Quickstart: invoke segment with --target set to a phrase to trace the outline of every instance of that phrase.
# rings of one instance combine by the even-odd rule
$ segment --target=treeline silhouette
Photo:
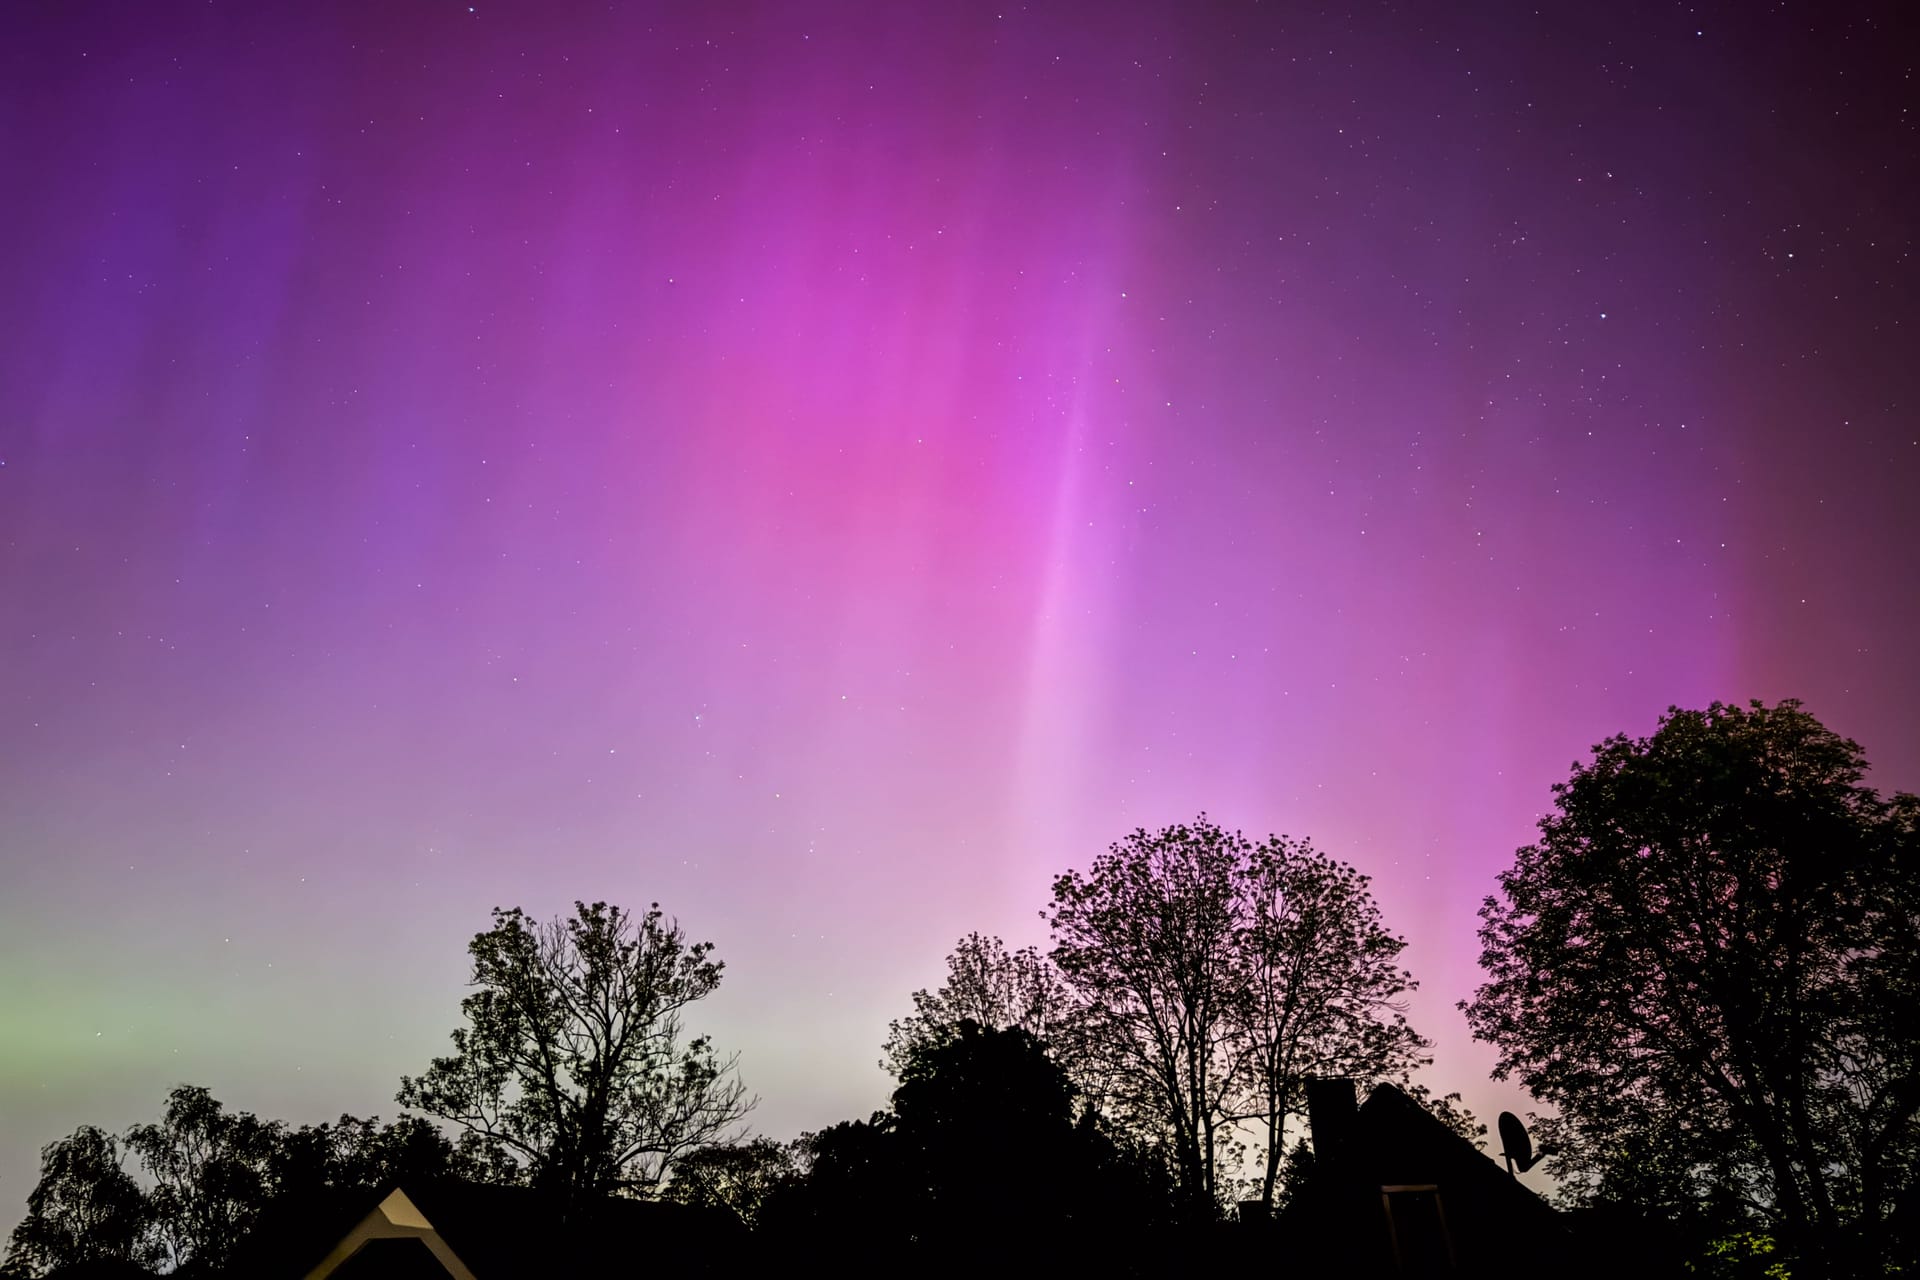
[[[1460,1102],[1411,1081],[1432,1059],[1404,1012],[1415,983],[1361,873],[1295,838],[1252,840],[1202,817],[1158,831],[1136,831],[1052,884],[1046,952],[970,933],[948,957],[946,978],[888,1028],[881,1063],[898,1081],[887,1109],[785,1142],[746,1134],[751,1098],[732,1058],[683,1028],[683,1011],[718,987],[724,964],[654,905],[637,914],[599,902],[547,923],[504,909],[470,945],[474,978],[448,1052],[398,1089],[408,1116],[293,1126],[226,1109],[202,1088],[175,1088],[158,1120],[116,1136],[88,1126],[51,1145],[4,1264],[7,1274],[301,1275],[392,1187],[508,1186],[578,1240],[630,1239],[632,1251],[594,1264],[728,1272],[802,1262],[844,1273],[1146,1274],[1243,1265],[1363,1274],[1445,1269],[1500,1249],[1456,1247],[1434,1187],[1380,1186],[1357,1200],[1340,1189],[1365,1182],[1355,1153],[1317,1159],[1321,1124],[1401,1123],[1396,1107],[1424,1116],[1438,1160],[1481,1164],[1487,1130]],[[1920,1274],[1920,1017],[1920,799],[1872,791],[1863,752],[1790,702],[1669,711],[1648,739],[1609,738],[1554,791],[1555,807],[1481,909],[1483,985],[1461,1006],[1475,1035],[1497,1050],[1496,1078],[1517,1080],[1550,1111],[1531,1118],[1570,1244],[1524,1263],[1566,1274],[1847,1277]],[[1397,1085],[1351,1123],[1327,1105],[1330,1078]],[[682,1207],[671,1229],[635,1228],[604,1207],[638,1200]],[[1390,1254],[1363,1244],[1385,1198]]]

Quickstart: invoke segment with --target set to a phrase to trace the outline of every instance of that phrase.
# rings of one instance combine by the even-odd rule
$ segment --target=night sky
[[[1788,696],[1865,747],[1881,788],[1920,786],[1920,503],[1916,83],[1895,5],[741,4],[242,4],[8,5],[0,36],[0,1227],[22,1214],[40,1146],[77,1126],[152,1119],[175,1082],[295,1122],[380,1112],[457,1025],[470,939],[496,904],[552,916],[577,898],[662,904],[728,962],[724,988],[697,1013],[763,1098],[756,1128],[781,1138],[883,1105],[880,1039],[969,929],[1039,943],[1050,878],[1127,833],[1207,813],[1229,827],[1302,836],[1366,871],[1423,987],[1412,1013],[1440,1058],[1427,1079],[1483,1113],[1521,1106],[1452,1008],[1476,983],[1475,909],[1579,755],[1611,732],[1649,733],[1665,706]]]

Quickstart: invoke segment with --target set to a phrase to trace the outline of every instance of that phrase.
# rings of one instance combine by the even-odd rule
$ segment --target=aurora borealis
[[[1430,1081],[1490,1116],[1518,1104],[1452,1007],[1476,983],[1474,911],[1576,757],[1612,732],[1648,733],[1665,706],[1787,696],[1865,747],[1881,789],[1920,785],[1920,514],[1916,114],[1892,6],[1070,4],[59,4],[0,17],[0,974],[0,1224],[22,1213],[38,1147],[84,1122],[124,1128],[188,1080],[235,1106],[295,1121],[380,1112],[456,1026],[467,943],[496,904],[550,916],[577,899],[663,904],[729,965],[701,1019],[763,1099],[755,1127],[780,1138],[881,1106],[880,1039],[967,930],[1038,943],[1049,880],[1131,830],[1192,817],[1302,836],[1366,871],[1422,985],[1413,1020],[1439,1044]]]

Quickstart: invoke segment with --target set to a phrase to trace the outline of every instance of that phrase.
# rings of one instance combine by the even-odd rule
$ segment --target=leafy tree
[[[1264,1211],[1269,1215],[1285,1210],[1315,1177],[1315,1160],[1311,1145],[1304,1139],[1298,1139],[1287,1151],[1283,1159],[1272,1206]]]
[[[1078,1091],[1041,1042],[1018,1028],[989,1029],[964,1019],[952,1036],[911,1056],[892,1100],[892,1137],[898,1146],[904,1184],[916,1193],[911,1218],[917,1239],[932,1259],[964,1274],[976,1274],[990,1258],[1004,1256],[1003,1239],[1025,1240],[1028,1266],[1036,1273],[1064,1268],[1103,1272],[1102,1241],[1136,1240],[1163,1215],[1168,1198],[1150,1163],[1115,1143],[1091,1111],[1077,1109]]]
[[[343,1114],[337,1122],[292,1127],[228,1109],[202,1087],[182,1085],[170,1092],[159,1122],[134,1126],[124,1141],[90,1126],[44,1149],[42,1175],[29,1199],[29,1215],[14,1232],[6,1274],[41,1274],[52,1268],[120,1262],[165,1266],[183,1276],[215,1273],[252,1274],[278,1258],[270,1242],[306,1244],[316,1226],[327,1225],[370,1192],[392,1182],[475,1175],[477,1171],[434,1125],[413,1116],[388,1124]],[[153,1190],[146,1192],[125,1165],[132,1156]],[[263,1233],[270,1241],[265,1251],[252,1247]]]
[[[429,1181],[452,1176],[474,1176],[475,1172],[439,1128],[419,1117],[403,1117],[382,1127],[377,1117],[359,1118],[344,1113],[335,1122],[306,1125],[283,1132],[269,1163],[270,1184],[275,1198],[301,1198],[322,1192],[371,1192],[391,1183]]]
[[[1139,829],[1096,860],[1089,872],[1069,871],[1056,878],[1047,918],[1054,940],[1052,959],[1076,995],[1090,1078],[1101,1102],[1158,1140],[1168,1157],[1189,1216],[1214,1217],[1224,1185],[1220,1164],[1232,1133],[1244,1063],[1234,1035],[1242,987],[1238,950],[1241,904],[1237,873],[1246,842],[1202,817],[1197,822],[1152,833]]]
[[[918,1201],[894,1134],[892,1115],[882,1111],[865,1121],[844,1121],[817,1132],[803,1134],[793,1145],[800,1176],[772,1188],[760,1207],[755,1227],[773,1238],[831,1264],[832,1274],[874,1274],[884,1267],[897,1268],[902,1254],[913,1247],[913,1207]]]
[[[1134,833],[1083,873],[1071,871],[1055,880],[1049,920],[1055,944],[1051,956],[1077,1003],[1062,1020],[1075,1029],[1077,1056],[1073,1065],[1089,1096],[1140,1134],[1153,1136],[1166,1152],[1190,1214],[1210,1217],[1233,1188],[1241,1125],[1252,1124],[1265,1151],[1256,1188],[1264,1207],[1273,1205],[1285,1160],[1288,1122],[1303,1113],[1305,1079],[1325,1075],[1401,1080],[1423,1063],[1427,1043],[1406,1023],[1404,998],[1417,984],[1395,961],[1406,944],[1385,928],[1364,876],[1301,841],[1274,835],[1258,845],[1202,816],[1191,824]]]
[[[907,1266],[922,1274],[976,1274],[992,1257],[1004,1266],[1008,1241],[1021,1240],[1025,1265],[1037,1275],[1046,1260],[1093,1272],[1103,1240],[1132,1240],[1161,1217],[1167,1194],[1153,1176],[1153,1165],[1113,1141],[1090,1112],[1076,1110],[1076,1089],[1039,1040],[1018,1028],[988,1029],[967,1018],[940,1040],[927,1042],[908,1053],[890,1111],[806,1137],[810,1168],[777,1191],[766,1205],[766,1229],[816,1251],[831,1249],[839,1272]]]
[[[1658,1224],[1669,1256],[1700,1260],[1711,1254],[1713,1242],[1762,1230],[1768,1220],[1762,1193],[1766,1181],[1759,1162],[1739,1135],[1710,1129],[1685,1112],[1650,1112],[1640,1107],[1625,1106],[1579,1115],[1529,1116],[1527,1126],[1538,1150],[1545,1151],[1556,1186],[1553,1197],[1564,1209],[1615,1216],[1644,1233],[1648,1224]]]
[[[915,1054],[954,1037],[962,1021],[969,1020],[986,1029],[1017,1028],[1048,1044],[1060,1058],[1073,1000],[1054,968],[1038,950],[1030,946],[1009,952],[1001,939],[975,933],[966,935],[947,958],[948,978],[936,991],[916,990],[912,995],[914,1014],[890,1023],[881,1065],[898,1080]]]
[[[1404,997],[1418,985],[1395,961],[1406,943],[1386,929],[1367,886],[1370,878],[1314,849],[1308,841],[1276,836],[1255,847],[1236,836],[1230,839],[1240,847],[1235,876],[1242,904],[1237,936],[1239,992],[1233,1006],[1233,1032],[1247,1069],[1245,1114],[1255,1121],[1265,1138],[1260,1200],[1271,1211],[1285,1154],[1287,1122],[1305,1111],[1305,1080],[1312,1076],[1401,1077],[1428,1060],[1421,1056],[1429,1044],[1406,1023]]]
[[[60,1267],[93,1262],[120,1261],[149,1264],[160,1260],[150,1231],[151,1211],[145,1194],[125,1168],[126,1151],[114,1136],[90,1125],[42,1148],[40,1178],[28,1198],[28,1215],[12,1231],[7,1258],[7,1272],[33,1276]]]
[[[573,916],[538,925],[518,909],[494,911],[494,926],[470,943],[475,991],[461,1002],[468,1025],[452,1032],[453,1050],[417,1078],[402,1078],[400,1104],[450,1121],[477,1135],[478,1146],[497,1161],[521,1169],[532,1183],[570,1196],[587,1197],[622,1189],[651,1193],[684,1154],[722,1138],[755,1104],[735,1075],[736,1058],[720,1059],[706,1037],[684,1038],[681,1011],[716,990],[724,965],[711,957],[711,943],[688,944],[683,930],[654,904],[639,918],[615,906],[576,904]]]
[[[343,1115],[335,1121],[282,1130],[267,1166],[268,1198],[230,1259],[226,1274],[234,1276],[271,1275],[282,1269],[289,1250],[298,1252],[366,1210],[370,1195],[395,1183],[413,1185],[450,1176],[475,1178],[479,1173],[436,1126],[418,1117],[404,1117],[385,1126],[375,1119]]]
[[[1760,1213],[1768,1234],[1815,1275],[1839,1269],[1848,1235],[1876,1250],[1893,1188],[1915,1172],[1915,1034],[1902,1016],[1916,993],[1914,884],[1920,868],[1911,796],[1885,801],[1861,782],[1867,767],[1860,749],[1790,702],[1669,711],[1649,739],[1609,738],[1554,791],[1558,805],[1482,907],[1482,965],[1491,977],[1463,1007],[1475,1034],[1498,1048],[1497,1077],[1513,1077],[1561,1111],[1561,1151],[1548,1169],[1596,1192],[1648,1175],[1633,1163],[1655,1150],[1672,1188],[1635,1190],[1645,1200],[1724,1197]]]
[[[988,1029],[964,1019],[951,1036],[910,1055],[893,1098],[894,1129],[912,1171],[910,1182],[926,1196],[919,1215],[938,1248],[958,1248],[978,1234],[978,1222],[996,1217],[1011,1234],[1032,1238],[1042,1225],[1032,1219],[1068,1217],[1086,1183],[1074,1115],[1075,1089],[1039,1041],[1019,1029]]]
[[[192,1265],[202,1271],[220,1271],[268,1197],[271,1163],[283,1129],[279,1122],[263,1121],[248,1112],[229,1111],[202,1086],[179,1085],[168,1096],[160,1122],[133,1126],[125,1141],[154,1185],[148,1199],[158,1240],[170,1270]]]
[[[763,1205],[776,1191],[801,1176],[802,1157],[795,1144],[786,1144],[762,1137],[744,1143],[716,1145],[693,1151],[676,1163],[671,1180],[662,1192],[662,1198],[682,1204],[729,1209],[750,1227],[757,1226]]]
[[[1832,1121],[1848,1167],[1859,1170],[1856,1213],[1869,1254],[1889,1250],[1920,1273],[1920,1162],[1920,1040],[1911,1027],[1913,1009],[1920,1008],[1920,797],[1898,793],[1887,802],[1876,834],[1879,847],[1857,879],[1862,918],[1859,932],[1866,942],[1852,959],[1851,980],[1841,991],[1841,1014],[1833,1030],[1846,1102]],[[1904,1218],[1905,1245],[1891,1234]]]

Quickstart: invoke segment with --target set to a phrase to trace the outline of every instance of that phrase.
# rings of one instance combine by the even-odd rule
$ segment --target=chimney
[[[1306,1085],[1308,1117],[1316,1163],[1329,1168],[1344,1164],[1351,1157],[1357,1126],[1357,1110],[1355,1083],[1348,1077],[1307,1079]]]

